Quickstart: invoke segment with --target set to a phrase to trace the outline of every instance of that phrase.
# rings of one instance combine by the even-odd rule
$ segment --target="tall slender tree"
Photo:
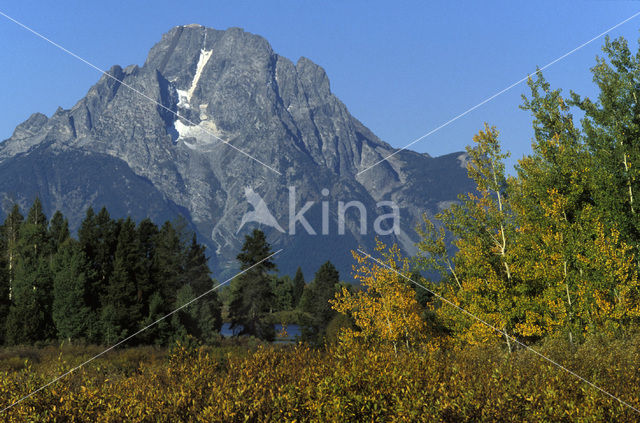
[[[9,296],[9,284],[7,262],[6,260],[7,256],[7,245],[4,231],[0,230],[0,345],[4,344],[4,340],[6,327],[6,320],[9,310],[10,301]]]
[[[593,173],[593,197],[600,210],[606,217],[609,226],[613,224],[620,229],[622,237],[633,246],[637,256],[640,248],[640,220],[638,216],[640,209],[638,204],[640,192],[640,54],[633,54],[624,38],[613,40],[607,37],[603,49],[606,57],[598,58],[595,66],[591,69],[594,81],[599,89],[597,101],[572,93],[572,104],[576,105],[584,112],[585,117],[582,121],[586,144],[594,161],[594,167],[599,170]]]
[[[152,273],[156,288],[165,303],[165,307],[170,307],[175,303],[178,289],[183,285],[188,282],[185,278],[184,255],[184,246],[178,233],[170,222],[165,222],[155,237],[155,253],[153,259],[153,264]]]
[[[190,245],[188,246],[185,257],[184,269],[183,273],[186,279],[186,285],[191,286],[193,298],[202,296],[195,304],[193,313],[197,322],[197,336],[206,341],[212,341],[220,329],[222,324],[221,311],[221,303],[217,292],[211,290],[218,284],[210,277],[211,272],[208,265],[208,260],[205,253],[206,246],[198,244],[195,234],[193,234]]]
[[[86,338],[92,325],[91,311],[85,302],[85,293],[87,286],[87,281],[85,271],[87,267],[86,259],[83,252],[76,241],[69,239],[59,246],[59,250],[54,259],[52,269],[54,273],[53,288],[53,301],[52,316],[56,329],[58,338],[70,341]]]
[[[274,340],[275,332],[273,326],[267,317],[273,305],[273,295],[270,282],[270,272],[275,270],[276,266],[271,259],[265,259],[272,254],[270,245],[266,242],[266,237],[262,231],[255,229],[251,235],[245,236],[245,241],[241,251],[237,257],[241,269],[247,271],[232,281],[231,292],[231,300],[229,306],[229,314],[232,328],[240,328],[240,334],[253,335],[266,340]]]
[[[96,215],[91,206],[86,212],[85,218],[82,222],[78,231],[78,240],[90,266],[86,274],[89,284],[86,294],[86,301],[93,313],[99,314],[99,310],[106,300],[108,283],[112,273],[119,232],[119,222],[113,221],[105,207]]]
[[[486,125],[474,138],[475,146],[467,149],[470,157],[468,168],[469,174],[476,183],[477,193],[471,193],[461,197],[461,204],[455,205],[436,216],[453,236],[457,251],[454,257],[450,257],[447,250],[442,247],[444,232],[435,231],[435,225],[425,216],[427,223],[423,231],[422,241],[418,246],[422,253],[419,257],[423,270],[452,272],[443,279],[447,282],[433,287],[443,295],[510,336],[524,312],[518,298],[521,281],[514,272],[514,261],[513,248],[515,244],[516,225],[513,216],[504,164],[507,154],[502,152],[498,138],[498,130]],[[438,315],[456,335],[468,342],[477,343],[494,337],[495,333],[479,322],[464,315],[459,315],[457,310],[447,306],[438,308]],[[509,336],[505,336],[504,341],[510,350],[511,344]]]
[[[140,257],[139,270],[137,278],[137,284],[140,295],[139,301],[143,304],[142,315],[148,315],[148,306],[150,297],[155,290],[156,282],[153,273],[154,259],[157,247],[156,242],[159,231],[157,225],[147,218],[141,221],[137,228],[138,241],[140,248]]]
[[[327,261],[317,271],[312,282],[305,287],[300,303],[301,310],[305,312],[307,317],[302,323],[302,332],[303,338],[310,341],[319,343],[324,339],[327,327],[333,318],[337,313],[332,307],[330,302],[340,290],[339,272],[331,262]]]
[[[53,216],[49,224],[49,238],[51,241],[53,251],[57,251],[60,246],[66,241],[70,238],[70,233],[69,228],[68,221],[63,215],[60,211],[56,211]]]
[[[43,211],[41,201],[36,197],[25,221],[20,229],[20,236],[18,242],[15,277],[12,288],[12,303],[7,320],[7,338],[10,343],[28,343],[52,338],[56,334],[51,317],[52,304],[53,300],[51,271],[50,267],[51,247],[48,231],[48,221]]]
[[[15,272],[20,228],[24,219],[20,212],[18,205],[14,205],[11,211],[0,228],[0,253],[2,257],[0,257],[0,342],[6,343],[7,320],[12,299],[12,289],[15,279]]]
[[[143,312],[142,293],[138,285],[138,281],[141,271],[140,265],[141,261],[141,250],[134,223],[129,217],[121,223],[114,261],[114,268],[110,278],[105,299],[105,304],[102,308],[101,317],[105,342],[111,343],[131,333],[138,328],[143,319]]]
[[[306,283],[304,277],[301,267],[298,267],[295,276],[293,280],[292,297],[292,304],[295,309],[299,306],[300,300],[303,294]]]

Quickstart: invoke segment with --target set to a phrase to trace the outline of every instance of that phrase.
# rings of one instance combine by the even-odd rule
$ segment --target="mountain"
[[[435,157],[406,150],[360,174],[365,169],[396,151],[357,120],[331,91],[325,70],[304,57],[295,63],[273,52],[265,38],[233,28],[223,31],[192,25],[172,28],[150,51],[143,66],[113,67],[69,110],[60,108],[50,117],[37,113],[18,126],[11,137],[0,144],[0,206],[4,214],[15,201],[25,209],[38,194],[49,214],[57,208],[69,217],[72,228],[77,228],[87,208],[106,206],[113,216],[149,217],[159,222],[183,215],[208,247],[215,275],[224,276],[235,271],[235,257],[246,235],[253,227],[262,227],[275,249],[284,248],[277,260],[281,273],[293,273],[299,264],[309,278],[325,260],[331,260],[348,280],[352,261],[350,250],[360,245],[371,250],[375,242],[375,221],[381,215],[380,239],[388,243],[396,242],[409,254],[417,237],[414,229],[422,213],[434,214],[454,201],[458,194],[473,189],[466,173],[464,152]],[[364,205],[366,234],[360,230],[361,220],[356,205],[340,213],[339,202]],[[399,230],[386,235],[393,227],[392,207],[377,204],[382,201],[391,201],[399,208]],[[344,216],[344,235],[339,232],[340,214]],[[301,213],[308,223],[293,218]]]

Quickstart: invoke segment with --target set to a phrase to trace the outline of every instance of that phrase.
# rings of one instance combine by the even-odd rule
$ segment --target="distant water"
[[[286,329],[287,335],[286,337],[281,336],[282,332],[282,324],[275,324],[274,327],[276,334],[276,338],[275,342],[284,343],[295,342],[296,338],[300,338],[301,333],[299,325],[296,324],[286,325]],[[220,333],[225,337],[230,337],[236,335],[242,328],[235,328],[235,333],[231,328],[231,324],[227,322],[228,323],[223,323]]]

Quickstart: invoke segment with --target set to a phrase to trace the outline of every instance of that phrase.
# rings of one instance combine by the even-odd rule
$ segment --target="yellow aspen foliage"
[[[619,230],[607,229],[594,209],[586,204],[578,213],[573,210],[571,219],[567,217],[570,206],[567,196],[561,194],[555,189],[549,189],[547,198],[538,203],[543,216],[532,220],[523,212],[519,214],[518,238],[515,249],[519,259],[514,270],[529,288],[530,307],[525,314],[525,319],[516,325],[516,333],[528,337],[542,337],[552,335],[566,336],[571,342],[588,334],[617,334],[626,324],[638,319],[639,288],[637,270],[632,247],[621,240]]]
[[[470,176],[475,182],[477,193],[469,193],[461,198],[461,204],[456,204],[436,216],[443,227],[438,227],[425,216],[425,225],[417,231],[422,235],[417,262],[423,270],[440,272],[443,277],[439,283],[434,283],[433,287],[442,297],[484,322],[479,321],[450,305],[434,302],[433,306],[437,317],[450,331],[456,339],[465,343],[476,344],[498,339],[502,333],[512,334],[516,322],[521,320],[524,308],[520,307],[518,287],[520,282],[513,271],[514,260],[513,246],[516,229],[510,204],[508,179],[505,174],[504,159],[509,155],[501,151],[497,129],[487,125],[474,137],[475,147],[467,149],[469,159],[467,168]],[[447,232],[451,234],[456,250],[451,256],[445,246],[444,239]],[[509,338],[503,336],[508,348],[512,349]]]
[[[602,332],[609,334],[614,334],[633,321],[637,321],[640,316],[640,289],[635,258],[632,252],[633,248],[620,240],[620,233],[616,229],[606,230],[601,222],[595,221],[595,238],[583,254],[578,255],[578,260],[585,269],[583,273],[591,277],[581,284],[582,292],[580,292],[581,301],[580,314],[586,325],[586,329],[589,333]]]
[[[471,345],[485,343],[505,333],[531,343],[549,336],[566,338],[571,344],[591,334],[616,335],[640,321],[640,292],[634,248],[623,240],[620,230],[589,201],[587,184],[589,167],[575,166],[574,159],[582,158],[583,152],[576,143],[570,120],[564,120],[548,139],[535,145],[535,155],[521,160],[518,177],[505,177],[503,159],[508,156],[500,151],[497,129],[487,126],[474,137],[476,146],[469,149],[469,173],[476,183],[477,192],[461,197],[461,201],[436,216],[438,225],[425,216],[417,260],[424,270],[437,271],[442,275],[442,280],[431,287],[444,298],[473,315],[476,319],[449,305],[434,300],[431,305],[438,319],[458,341]],[[449,252],[444,241],[447,236],[453,237],[454,253]],[[509,337],[503,337],[510,349]]]
[[[354,265],[355,277],[364,289],[353,292],[343,288],[331,302],[333,309],[352,318],[358,330],[344,329],[340,336],[342,342],[347,343],[357,340],[368,343],[393,345],[395,349],[401,345],[409,347],[426,337],[426,326],[420,314],[421,310],[415,298],[415,291],[408,280],[409,268],[408,261],[402,257],[399,249],[396,244],[389,249],[378,240],[376,250],[382,257],[380,263],[358,252],[352,252],[356,264]]]

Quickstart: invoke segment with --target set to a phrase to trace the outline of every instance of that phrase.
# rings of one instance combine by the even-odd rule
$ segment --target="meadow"
[[[112,351],[3,413],[2,422],[43,421],[68,422],[166,422],[189,421],[211,422],[280,421],[433,421],[456,422],[489,421],[534,422],[546,421],[587,422],[623,422],[640,421],[640,414],[523,348],[508,354],[499,344],[460,348],[425,344],[419,349],[393,351],[388,347],[330,345],[320,348],[298,345],[283,346],[266,344],[256,340],[224,340],[216,346],[175,346],[171,348],[137,347]],[[640,336],[630,336],[626,340],[595,338],[575,347],[559,340],[538,345],[539,351],[633,406],[640,408]],[[4,348],[0,353],[0,405],[4,407],[101,351],[100,346],[60,346]]]

